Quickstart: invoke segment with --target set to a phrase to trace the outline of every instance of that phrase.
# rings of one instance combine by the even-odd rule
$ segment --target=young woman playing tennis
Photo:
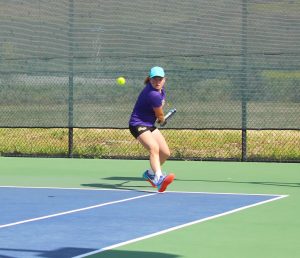
[[[151,183],[152,186],[157,187],[158,191],[161,192],[165,191],[168,185],[175,179],[175,174],[163,175],[161,170],[161,166],[167,159],[170,155],[170,151],[164,137],[161,133],[155,126],[155,122],[159,123],[159,124],[164,122],[164,117],[163,108],[166,95],[164,86],[166,81],[164,69],[157,66],[152,68],[151,69],[149,75],[145,80],[145,86],[138,97],[129,121],[129,129],[131,133],[149,152],[149,156],[151,169],[147,170],[143,173],[143,178]]]

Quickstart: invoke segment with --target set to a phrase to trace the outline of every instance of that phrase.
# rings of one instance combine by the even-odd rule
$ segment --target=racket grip
[[[170,110],[169,111],[165,116],[165,118],[164,122],[160,123],[161,128],[162,127],[166,125],[167,123],[167,121],[169,118],[170,117],[176,112],[176,109],[175,108]]]
[[[161,127],[165,126],[167,124],[167,120],[165,118],[165,121],[161,123],[160,124]]]

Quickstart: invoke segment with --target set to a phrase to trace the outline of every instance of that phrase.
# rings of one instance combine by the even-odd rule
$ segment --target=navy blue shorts
[[[136,138],[143,133],[147,131],[151,131],[152,132],[156,129],[158,128],[154,126],[145,126],[141,125],[133,126],[129,125],[129,129],[132,135]]]

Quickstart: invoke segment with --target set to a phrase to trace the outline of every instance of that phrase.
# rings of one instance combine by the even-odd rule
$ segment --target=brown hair
[[[148,84],[150,82],[150,78],[151,77],[147,76],[144,81],[144,84]]]

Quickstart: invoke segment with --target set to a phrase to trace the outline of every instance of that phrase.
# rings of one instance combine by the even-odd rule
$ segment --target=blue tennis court
[[[164,233],[197,223],[225,215],[258,205],[285,197],[284,195],[236,194],[189,192],[167,192],[163,194],[152,192],[117,190],[93,190],[49,188],[11,187],[0,187],[1,204],[0,225],[0,257],[5,258],[43,257],[52,258],[84,257],[92,254]]]

